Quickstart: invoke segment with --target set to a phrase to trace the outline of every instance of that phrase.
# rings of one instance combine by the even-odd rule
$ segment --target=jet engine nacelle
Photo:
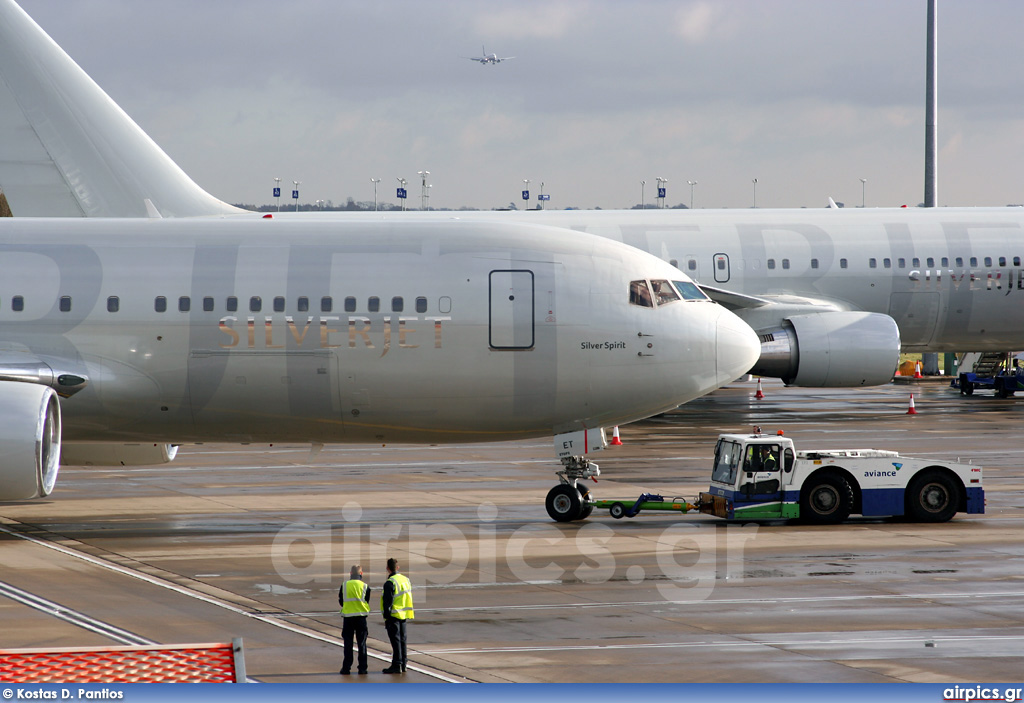
[[[141,466],[156,465],[168,463],[174,459],[179,445],[156,443],[69,443],[64,443],[61,459],[62,466]]]
[[[891,381],[899,361],[900,341],[898,326],[891,317],[878,313],[837,311],[789,316],[778,327],[757,331],[763,345],[760,359],[751,370],[750,374],[780,378],[788,385],[811,387],[844,387],[881,385]]]
[[[61,415],[57,394],[49,387],[37,384],[13,381],[0,381],[0,501],[28,500],[49,495],[54,488],[59,470],[61,442]]]

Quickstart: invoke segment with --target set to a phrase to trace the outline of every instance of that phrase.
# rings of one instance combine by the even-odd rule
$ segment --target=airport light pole
[[[668,181],[668,179],[661,177],[655,177],[658,184],[658,208],[663,209],[665,205],[666,190],[665,185]]]
[[[427,178],[431,173],[428,171],[425,170],[417,172],[421,177],[421,210],[424,211],[427,209],[427,201],[428,197],[427,192],[428,185],[427,184]]]
[[[275,185],[274,192],[277,202],[277,211],[280,212],[280,183],[282,179],[279,177],[274,177]]]
[[[756,188],[758,180],[757,178],[753,178],[752,180],[753,186],[753,208],[756,209]]]
[[[693,210],[694,194],[694,187],[698,181],[688,180],[688,184],[690,185],[691,194],[690,201],[690,209]]]
[[[523,183],[525,184],[525,188],[523,192],[523,198],[526,202],[525,207],[526,210],[529,210],[529,185],[531,181],[530,179],[523,179]]]
[[[405,186],[406,188],[407,180],[405,179],[397,176],[397,180],[400,184],[399,193],[399,198],[401,201],[401,211],[405,211],[406,207]]]
[[[373,183],[374,189],[374,211],[376,212],[378,209],[377,184],[381,182],[381,178],[370,178],[371,182]]]
[[[295,212],[298,212],[299,203],[298,202],[298,187],[302,182],[295,180],[297,181],[293,181],[294,188],[293,191],[293,198],[295,201]]]
[[[866,198],[866,184],[867,178],[860,178],[862,185],[862,209],[865,208]]]
[[[537,210],[543,210],[544,194],[544,184],[541,180],[540,185],[538,201]]]
[[[640,180],[641,188],[641,210],[645,209],[645,201],[644,203],[645,197],[644,192],[646,181],[644,180]]]

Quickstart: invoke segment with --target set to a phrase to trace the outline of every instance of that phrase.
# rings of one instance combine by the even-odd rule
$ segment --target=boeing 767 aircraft
[[[552,518],[570,521],[587,515],[576,481],[595,472],[585,453],[601,444],[602,428],[650,416],[691,400],[743,374],[757,358],[757,341],[750,327],[702,294],[686,275],[649,254],[600,237],[527,223],[421,218],[374,222],[284,218],[242,213],[201,191],[11,0],[0,2],[0,120],[4,133],[0,184],[15,202],[15,217],[0,219],[0,501],[46,496],[55,486],[62,446],[67,464],[102,456],[120,464],[167,461],[171,445],[192,441],[461,442],[554,436],[564,468],[546,503]],[[17,218],[18,203],[36,196],[79,214],[102,215],[131,206],[130,218]],[[144,443],[153,450],[128,449],[123,443]]]

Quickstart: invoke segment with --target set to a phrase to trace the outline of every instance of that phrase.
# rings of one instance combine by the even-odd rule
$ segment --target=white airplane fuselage
[[[339,442],[478,441],[543,436],[634,421],[693,399],[746,371],[757,355],[754,334],[729,312],[709,301],[679,301],[653,309],[628,304],[630,280],[683,278],[672,267],[632,248],[594,237],[525,224],[458,222],[337,222],[250,217],[204,220],[0,219],[0,372],[42,364],[89,380],[82,391],[61,401],[66,440],[185,442],[206,440]]]

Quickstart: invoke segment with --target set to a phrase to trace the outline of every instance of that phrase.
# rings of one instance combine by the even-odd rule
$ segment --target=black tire
[[[921,472],[912,479],[905,494],[905,506],[906,514],[911,520],[919,522],[945,522],[950,520],[956,513],[961,501],[961,489],[959,483],[947,473],[933,469],[929,469]]]
[[[812,476],[804,486],[800,498],[800,516],[803,521],[814,524],[837,524],[847,519],[852,511],[854,500],[853,489],[845,478],[833,473],[824,473]]]
[[[616,519],[620,519],[624,517],[626,513],[626,507],[620,502],[615,502],[610,506],[609,511],[612,518]]]
[[[996,389],[996,393],[999,398],[1007,398],[1011,393],[1007,388],[1004,382],[1000,379],[996,379],[995,384]]]
[[[581,481],[577,481],[576,486],[577,490],[580,494],[581,498],[581,512],[578,519],[586,519],[591,515],[594,509],[593,505],[587,504],[591,499],[591,492],[588,486]]]
[[[547,495],[545,503],[548,514],[554,520],[558,522],[569,522],[580,518],[583,508],[581,498],[577,489],[573,486],[565,484],[559,484],[551,489]]]

